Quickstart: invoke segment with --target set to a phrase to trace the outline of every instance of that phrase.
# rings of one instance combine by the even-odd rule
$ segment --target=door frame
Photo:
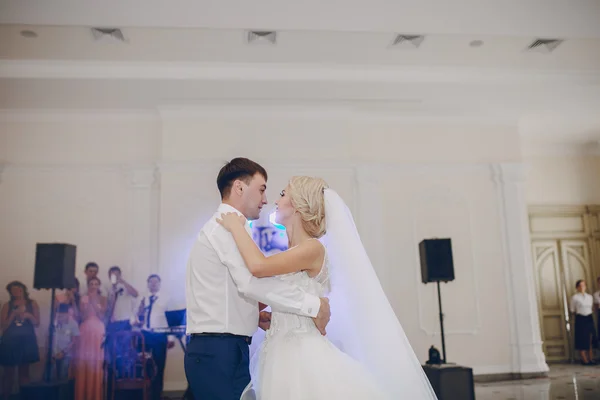
[[[563,243],[572,240],[584,241],[587,245],[587,255],[589,259],[590,269],[587,273],[588,292],[592,293],[598,289],[596,281],[596,277],[600,276],[600,205],[581,206],[559,205],[533,205],[529,208],[529,223],[532,257],[536,261],[535,244],[546,240],[555,242],[558,258],[560,284],[567,297],[574,292],[574,288],[567,287],[568,281],[567,272],[565,268],[565,253]],[[564,310],[563,325],[567,332],[570,360],[573,361],[575,354],[572,344],[571,325],[568,310]],[[544,335],[540,295],[536,264],[532,263],[536,284],[536,296],[541,334]],[[565,227],[557,229],[550,229],[544,221],[548,222],[554,219],[565,222]],[[561,301],[562,307],[568,307],[568,297],[567,302]],[[547,359],[547,354],[543,345]]]

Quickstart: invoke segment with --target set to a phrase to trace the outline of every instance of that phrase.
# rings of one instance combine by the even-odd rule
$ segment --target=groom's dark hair
[[[250,183],[252,179],[257,173],[263,176],[265,180],[268,180],[267,172],[262,166],[255,162],[246,158],[234,158],[220,169],[217,179],[217,185],[222,199],[226,199],[230,195],[233,184],[236,180],[241,180],[248,184]]]

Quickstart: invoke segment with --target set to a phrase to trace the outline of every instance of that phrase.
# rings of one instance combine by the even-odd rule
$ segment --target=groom
[[[249,362],[249,345],[259,322],[260,303],[276,306],[278,310],[313,318],[316,326],[323,334],[330,317],[329,300],[305,293],[301,288],[284,282],[276,277],[259,279],[252,276],[245,265],[232,237],[216,220],[222,213],[231,212],[242,214],[249,220],[258,219],[262,207],[267,204],[266,189],[267,173],[263,167],[249,159],[235,158],[225,165],[218,174],[217,185],[221,195],[222,203],[215,214],[204,226],[195,240],[188,259],[186,280],[187,332],[190,336],[185,357],[185,373],[196,400],[239,400],[244,388],[250,383]]]

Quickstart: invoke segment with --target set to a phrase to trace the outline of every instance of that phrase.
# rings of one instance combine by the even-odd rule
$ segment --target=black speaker
[[[472,370],[471,368],[448,364],[444,364],[437,366],[430,366],[432,365],[422,366],[437,396],[438,400],[475,400],[474,382]]]
[[[38,243],[36,249],[36,254],[34,280],[34,289],[55,289],[74,288],[75,282],[76,246],[68,244],[50,243]]]
[[[48,382],[38,382],[20,386],[20,400],[74,400],[74,379],[69,380]]]
[[[427,239],[420,242],[419,246],[422,280],[423,283],[435,282],[440,281],[446,282],[455,280],[452,251],[451,239]]]

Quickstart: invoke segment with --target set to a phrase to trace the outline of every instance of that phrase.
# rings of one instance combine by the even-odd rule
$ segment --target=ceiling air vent
[[[259,44],[271,45],[275,45],[277,41],[277,31],[247,31],[247,40],[248,44],[256,45]]]
[[[391,43],[391,47],[396,48],[400,48],[413,49],[418,48],[425,39],[425,35],[412,35],[398,34]]]
[[[546,53],[550,53],[556,49],[563,41],[562,39],[537,39],[527,47],[527,51],[531,52]]]
[[[109,39],[118,41],[125,42],[125,38],[121,29],[115,28],[91,28],[92,35],[95,40],[102,40]]]

